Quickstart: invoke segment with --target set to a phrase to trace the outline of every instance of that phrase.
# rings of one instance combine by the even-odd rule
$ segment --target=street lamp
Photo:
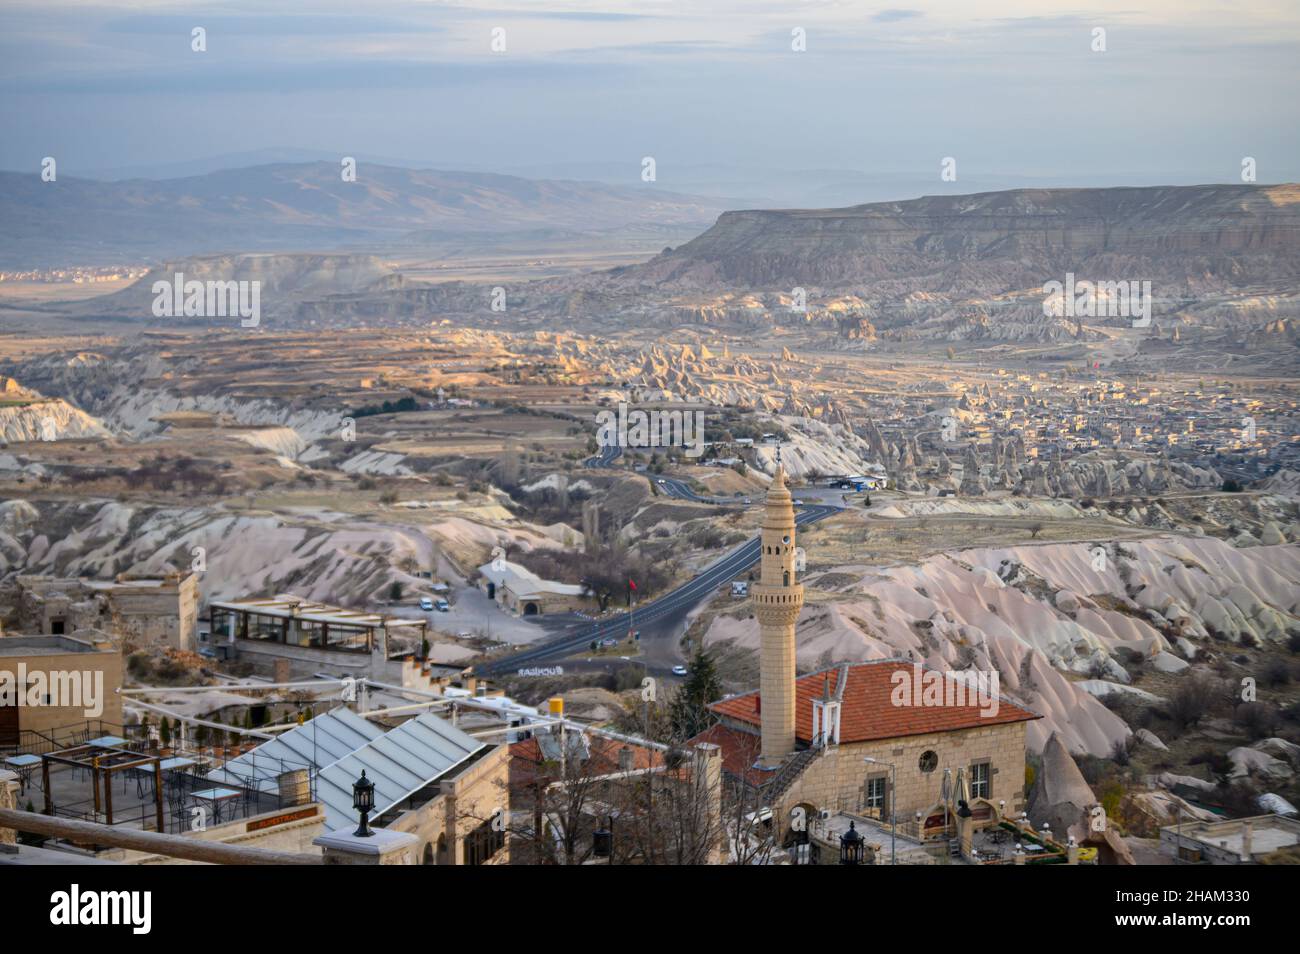
[[[896,767],[894,763],[881,760],[871,757],[864,757],[863,762],[869,764],[883,764],[889,766],[891,774],[889,797],[889,806],[891,810],[891,865],[896,865],[896,818],[895,803],[896,781]]]
[[[374,808],[374,784],[367,777],[364,768],[361,777],[353,786],[353,808],[359,812],[359,824],[357,829],[354,833],[354,837],[371,837],[375,833],[369,828],[368,815]]]
[[[854,821],[850,821],[850,828],[840,839],[840,865],[861,865],[864,851],[864,839],[856,830]]]
[[[592,855],[598,859],[612,859],[612,818],[608,818],[607,824],[593,832]]]

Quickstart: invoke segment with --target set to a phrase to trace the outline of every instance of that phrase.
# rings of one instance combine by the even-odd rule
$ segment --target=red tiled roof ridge
[[[966,670],[941,670],[910,659],[893,657],[849,663],[839,663],[796,678],[796,736],[802,740],[811,742],[811,700],[820,699],[827,679],[834,680],[833,698],[841,701],[841,742],[865,741],[1042,719],[1041,714],[998,693],[990,697],[997,702],[998,712],[994,715],[983,715],[978,703],[961,706],[889,705],[888,701],[892,680],[883,684],[878,678],[870,684],[850,686],[868,674],[879,672],[881,666],[892,666],[891,675],[901,667],[917,667],[923,672],[937,673],[946,680]],[[744,701],[759,698],[759,689],[725,697],[708,707],[716,713],[743,723],[756,724],[759,720],[758,705]]]

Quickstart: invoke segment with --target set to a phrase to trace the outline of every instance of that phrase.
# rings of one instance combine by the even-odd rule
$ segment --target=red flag
[[[637,588],[635,583],[633,580],[629,579],[628,583],[630,590],[635,591]]]

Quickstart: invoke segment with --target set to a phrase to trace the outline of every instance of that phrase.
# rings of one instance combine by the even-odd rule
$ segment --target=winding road
[[[587,648],[593,640],[625,637],[632,626],[641,631],[654,626],[660,637],[674,629],[694,607],[717,591],[719,587],[759,562],[760,544],[757,535],[712,563],[692,579],[654,600],[636,608],[635,612],[597,621],[587,620],[572,614],[549,618],[552,625],[562,619],[566,624],[559,635],[545,639],[520,651],[475,667],[480,675],[497,676],[523,667],[534,666],[566,657]],[[795,526],[806,526],[840,511],[840,507],[819,504],[798,507]]]
[[[593,469],[609,467],[616,459],[622,455],[622,448],[617,445],[604,445],[599,454],[584,461],[584,466]]]

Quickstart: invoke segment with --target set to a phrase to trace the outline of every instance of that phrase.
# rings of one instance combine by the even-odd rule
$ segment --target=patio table
[[[31,776],[36,766],[41,764],[41,757],[27,753],[7,757],[5,763],[16,771],[20,780],[20,793],[25,792],[31,780]]]
[[[239,790],[221,787],[202,790],[191,793],[191,797],[197,801],[206,802],[211,805],[213,812],[213,822],[221,822],[222,807],[224,803],[234,799],[240,798],[242,794]]]

